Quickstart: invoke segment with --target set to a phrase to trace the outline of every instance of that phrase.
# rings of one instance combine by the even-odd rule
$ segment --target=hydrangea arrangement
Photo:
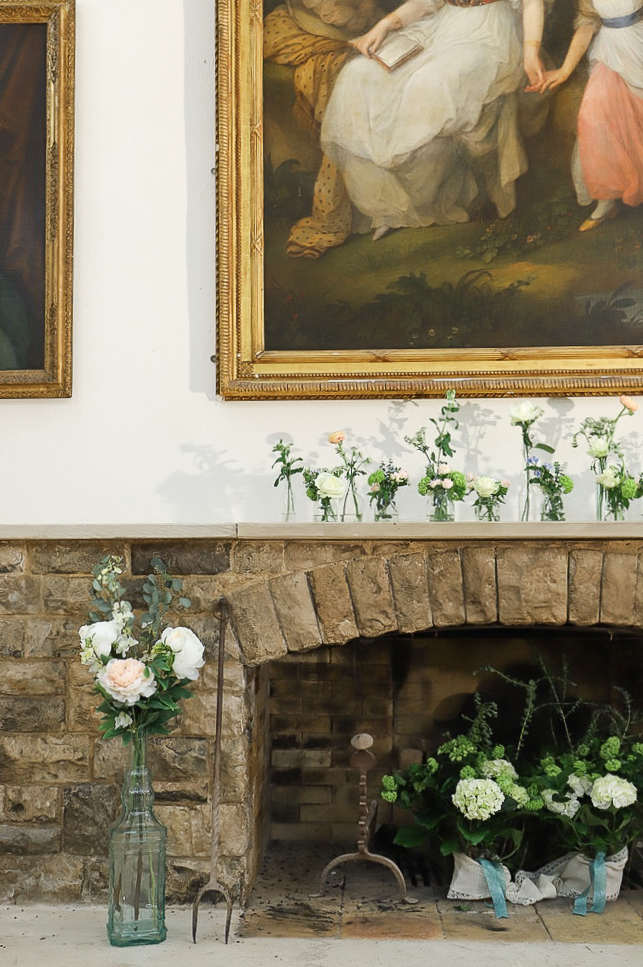
[[[418,492],[423,496],[430,496],[432,503],[431,521],[444,522],[453,520],[452,504],[456,501],[463,501],[467,491],[467,483],[464,474],[452,468],[448,460],[456,455],[452,445],[452,433],[458,426],[456,415],[460,409],[454,389],[446,392],[446,402],[441,408],[439,421],[431,417],[430,421],[436,427],[437,433],[432,446],[426,439],[426,427],[422,427],[413,437],[405,437],[405,442],[422,453],[427,463],[425,474],[418,484]]]
[[[397,514],[396,501],[397,492],[400,488],[408,485],[408,473],[390,460],[386,463],[382,462],[377,469],[368,476],[369,492],[369,500],[374,509],[374,517],[376,521],[390,520]]]
[[[180,700],[192,697],[188,685],[199,678],[199,670],[204,664],[204,647],[192,630],[182,627],[162,627],[164,618],[178,593],[177,608],[184,609],[190,606],[189,598],[181,596],[182,582],[169,575],[163,562],[158,557],[152,560],[152,572],[143,585],[143,595],[147,608],[136,629],[136,618],[130,602],[124,599],[125,589],[119,580],[125,568],[123,560],[115,555],[102,558],[93,570],[91,622],[79,628],[81,662],[94,677],[94,689],[102,699],[98,709],[102,714],[101,730],[104,738],[120,737],[127,744],[135,734],[168,734],[168,723],[180,713]]]
[[[476,516],[479,520],[486,520],[491,522],[500,520],[499,508],[504,503],[510,484],[505,480],[499,480],[493,477],[481,475],[476,477],[472,476],[468,478],[469,491],[476,494],[473,505]]]
[[[628,471],[625,464],[625,457],[621,445],[615,438],[617,425],[623,416],[632,416],[638,410],[638,403],[626,396],[620,396],[619,401],[621,408],[615,417],[585,418],[577,431],[572,438],[572,446],[578,447],[581,437],[585,442],[596,482],[596,516],[599,521],[611,517],[615,520],[623,519],[624,512],[632,499],[643,495],[643,490]]]

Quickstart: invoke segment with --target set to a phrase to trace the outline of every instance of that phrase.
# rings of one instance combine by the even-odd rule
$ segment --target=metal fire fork
[[[377,810],[377,799],[368,804],[367,773],[376,765],[376,759],[370,748],[373,744],[373,737],[367,733],[361,733],[350,739],[354,751],[350,759],[350,766],[359,771],[359,809],[357,851],[340,855],[331,861],[324,869],[321,875],[321,894],[325,892],[328,876],[336,867],[349,862],[369,862],[381,865],[390,870],[395,878],[400,891],[400,899],[407,902],[415,902],[407,899],[407,888],[405,879],[398,865],[391,859],[380,854],[370,852],[369,844]]]
[[[207,893],[219,895],[224,899],[226,904],[225,943],[228,944],[233,907],[233,897],[230,891],[217,880],[220,832],[220,792],[221,756],[225,645],[226,631],[229,619],[228,603],[222,598],[218,603],[218,607],[220,619],[218,660],[216,721],[215,734],[215,755],[212,788],[212,831],[210,869],[210,879],[199,891],[192,906],[192,940],[196,945],[198,915],[200,902]]]

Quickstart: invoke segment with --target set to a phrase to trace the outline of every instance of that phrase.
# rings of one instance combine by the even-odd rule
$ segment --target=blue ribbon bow
[[[499,863],[493,863],[485,858],[478,861],[483,871],[491,897],[495,914],[497,918],[508,918],[507,906],[505,896],[505,881],[502,869]]]
[[[590,885],[574,900],[573,913],[584,917],[588,911],[588,896],[593,885],[593,896],[591,912],[598,914],[604,912],[606,901],[606,887],[607,871],[604,852],[599,851],[590,866]]]

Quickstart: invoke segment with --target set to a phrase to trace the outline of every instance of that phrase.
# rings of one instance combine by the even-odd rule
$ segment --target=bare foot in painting
[[[618,212],[618,202],[613,199],[598,201],[596,207],[589,218],[584,221],[579,228],[579,231],[583,232],[591,230],[597,227],[604,222],[615,217]]]
[[[391,228],[388,226],[380,226],[373,231],[372,239],[374,242],[379,240],[391,231]]]

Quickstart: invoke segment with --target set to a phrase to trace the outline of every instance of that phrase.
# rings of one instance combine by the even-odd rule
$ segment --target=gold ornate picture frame
[[[309,182],[305,165],[319,145],[320,104],[306,89],[312,70],[314,97],[319,97],[312,59],[306,60],[305,35],[291,33],[294,0],[219,0],[217,12],[217,219],[217,390],[224,399],[378,398],[440,396],[451,386],[464,396],[602,395],[643,391],[643,264],[643,206],[629,210],[588,238],[576,234],[583,214],[572,195],[569,165],[574,135],[572,127],[587,79],[585,67],[564,91],[564,112],[550,99],[546,132],[526,144],[526,154],[535,173],[558,150],[557,183],[546,183],[541,199],[522,198],[519,181],[517,211],[502,219],[481,207],[466,225],[401,230],[376,243],[354,235],[320,258],[299,259],[292,271],[285,264],[294,234],[287,240],[278,207],[285,196],[295,219],[298,194],[311,192],[319,158],[311,167]],[[411,286],[432,298],[453,297],[467,289],[478,299],[461,323],[457,315],[433,325],[422,338],[442,340],[443,345],[391,345],[394,329],[408,327]],[[361,345],[351,346],[345,293],[360,285],[376,253],[383,264],[382,283],[361,311]],[[421,236],[432,253],[449,250],[452,275],[432,278],[436,263],[433,255],[419,269],[413,247]],[[341,344],[296,345],[309,315],[311,338],[333,326]],[[564,52],[571,36],[555,22],[545,37],[555,62]],[[311,310],[310,292],[333,288],[333,271],[345,296]],[[460,333],[475,341],[479,304],[492,345],[467,345]],[[582,334],[577,345],[538,345],[540,334],[553,332],[570,343]],[[541,303],[532,301],[529,329],[521,305],[523,291],[536,292]],[[382,346],[382,306],[386,306],[390,336]],[[302,111],[311,115],[307,147],[301,127]],[[313,49],[330,58],[332,43],[328,37]],[[506,335],[523,326],[520,345],[510,345]],[[275,266],[297,280],[291,288],[275,272]],[[397,278],[391,278],[387,259],[398,261]],[[344,42],[344,65],[357,55]],[[364,344],[372,311],[373,344]],[[293,300],[305,307],[287,319]],[[489,319],[482,312],[500,294]],[[410,269],[399,254],[408,247]],[[334,70],[328,58],[323,67],[329,77]],[[524,102],[523,86],[515,92],[516,101]],[[450,240],[468,238],[469,249]],[[560,115],[568,127],[559,132]],[[543,116],[547,104],[535,104]],[[552,322],[552,305],[560,318]]]
[[[0,398],[70,397],[72,392],[72,294],[75,0],[0,0],[0,113],[2,137],[0,144],[0,309]]]

